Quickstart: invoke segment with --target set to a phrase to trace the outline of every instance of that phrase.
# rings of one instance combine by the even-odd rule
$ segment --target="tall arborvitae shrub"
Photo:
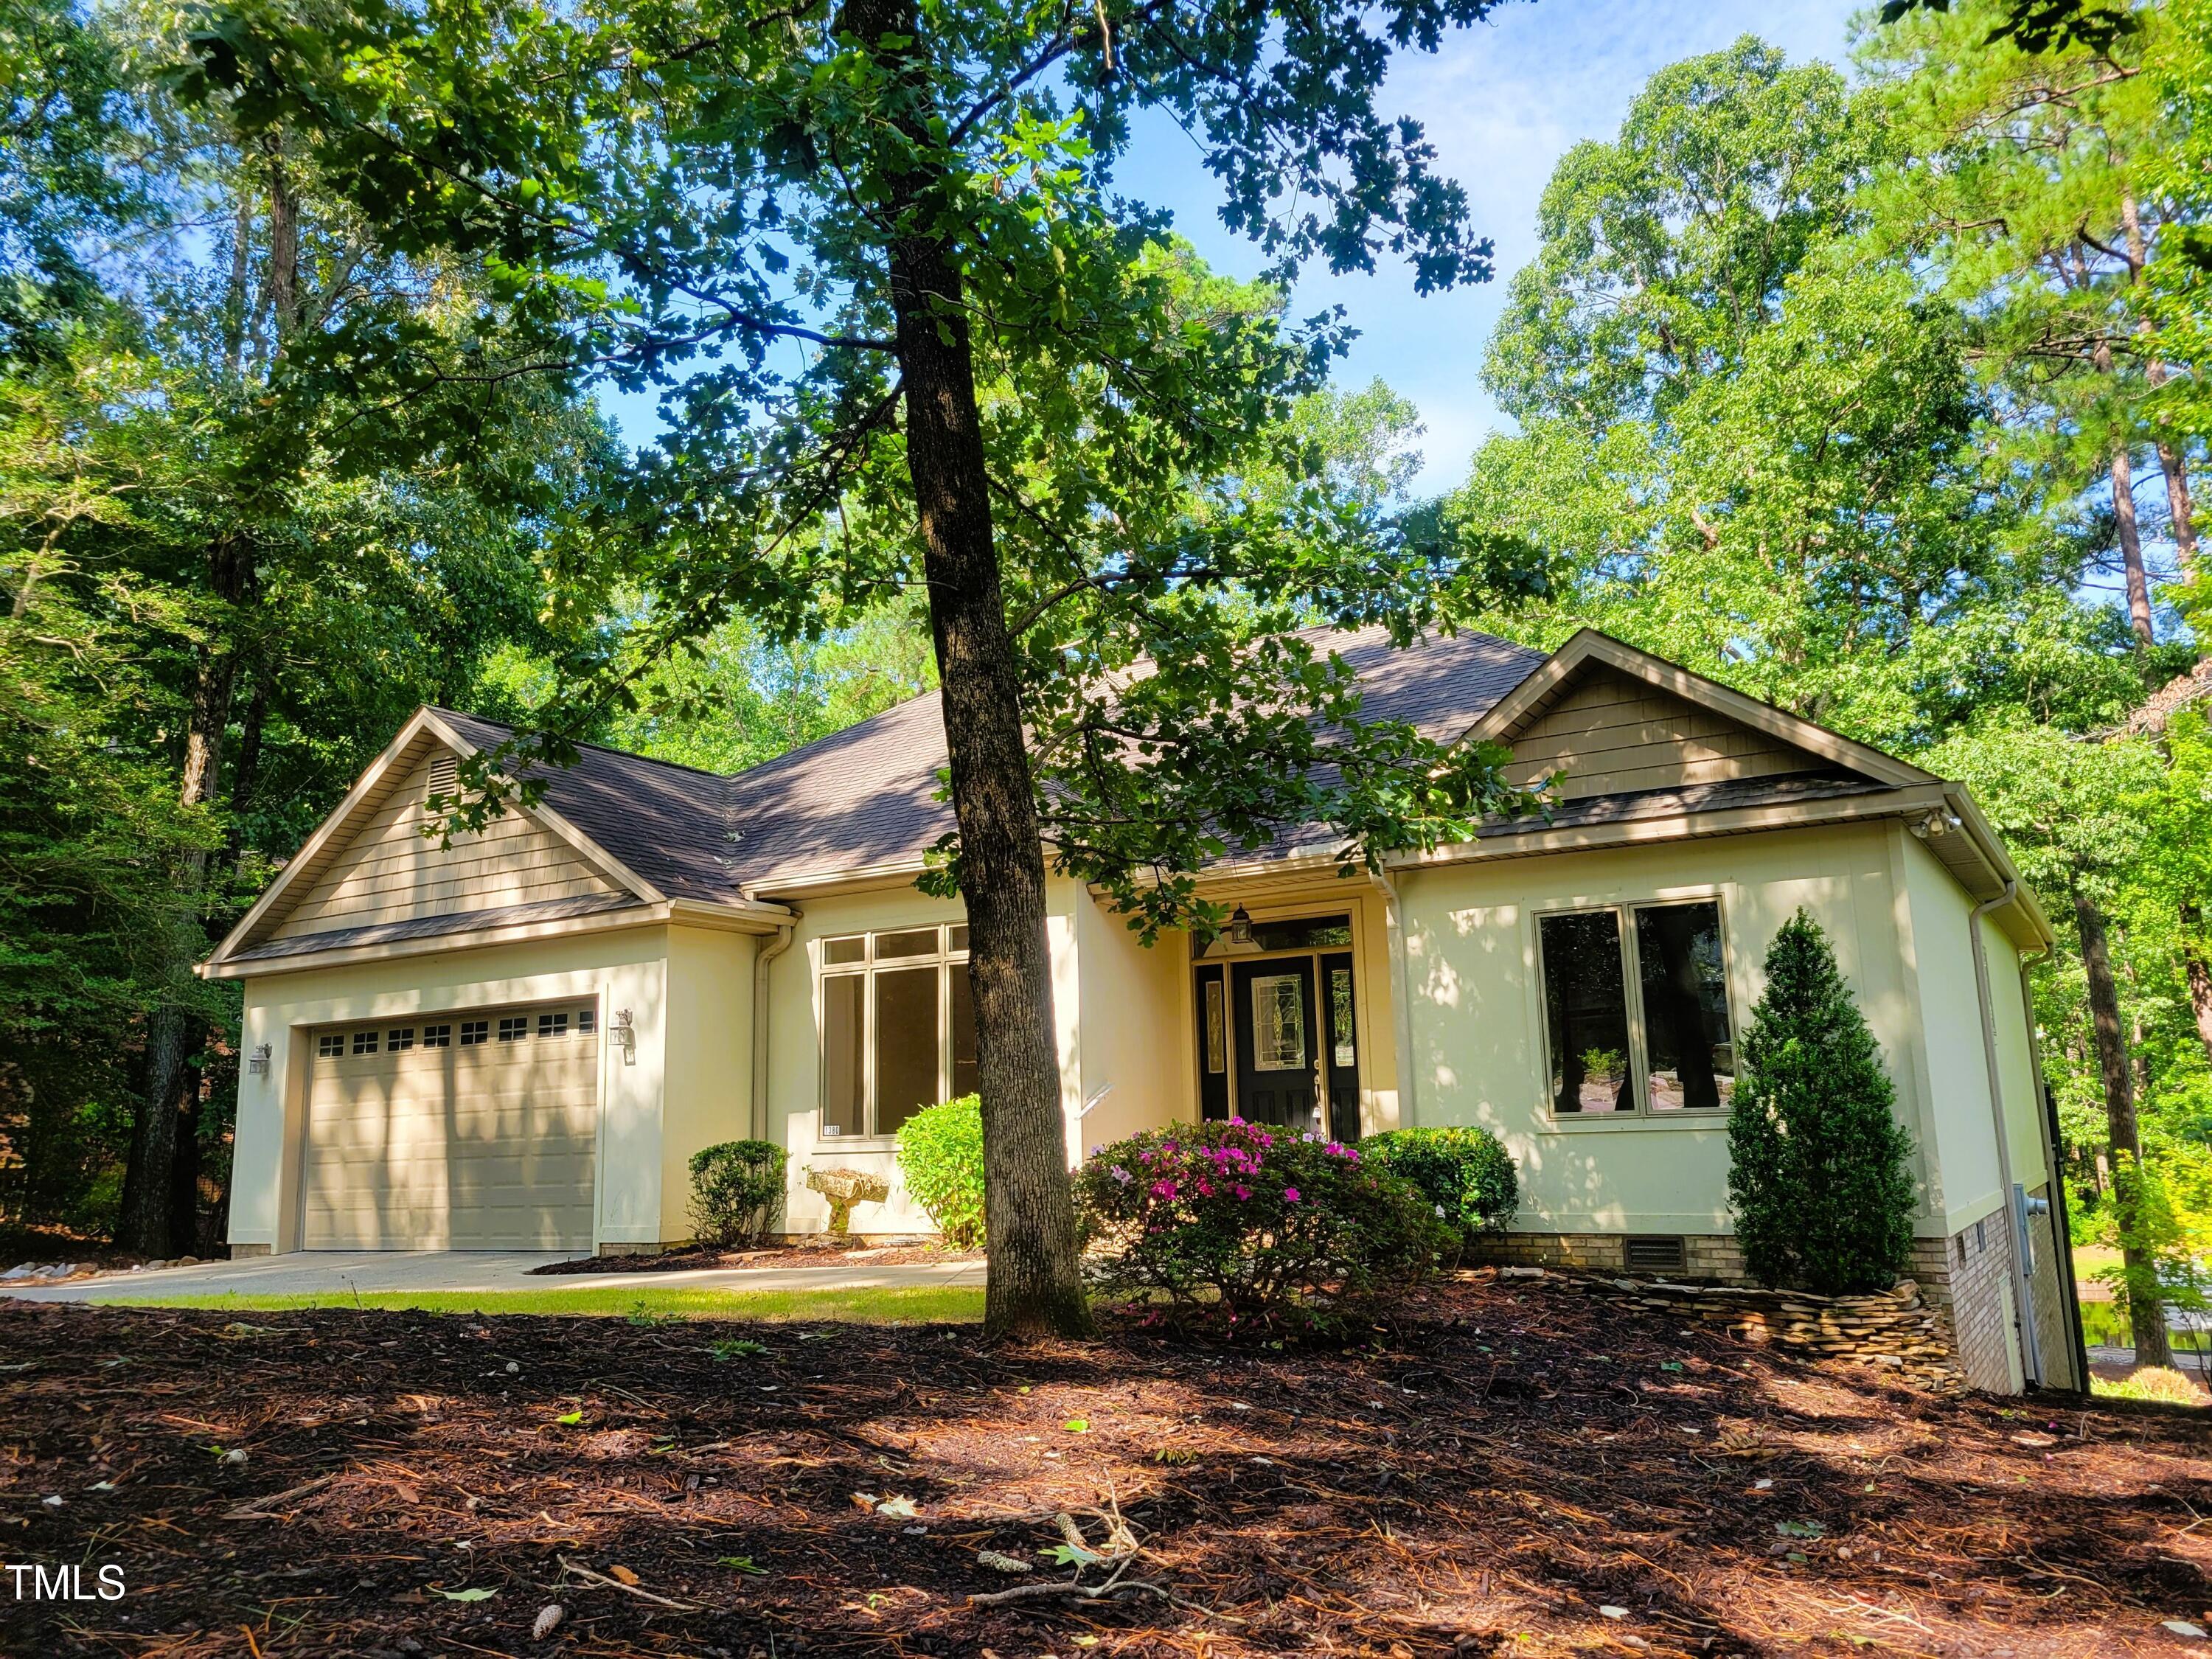
[[[1765,959],[1766,988],[1743,1040],[1730,1121],[1730,1192],[1737,1237],[1751,1273],[1767,1285],[1787,1285],[1831,1296],[1887,1289],[1910,1264],[1915,1194],[1909,1167],[1912,1142],[1893,1117],[1894,1094],[1873,1037],[1840,975],[1825,932],[1802,908],[1778,933]]]

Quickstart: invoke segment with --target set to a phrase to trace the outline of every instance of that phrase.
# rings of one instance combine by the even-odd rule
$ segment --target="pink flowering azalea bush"
[[[1164,1296],[1179,1316],[1237,1334],[1324,1327],[1416,1285],[1455,1238],[1431,1204],[1406,1181],[1368,1163],[1357,1148],[1307,1133],[1233,1121],[1171,1126],[1094,1150],[1077,1178],[1078,1202],[1101,1288],[1110,1293]]]

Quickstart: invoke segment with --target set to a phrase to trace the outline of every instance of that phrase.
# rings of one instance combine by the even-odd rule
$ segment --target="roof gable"
[[[1505,744],[1514,753],[1508,776],[1524,784],[1561,771],[1563,800],[1734,783],[1756,778],[1838,773],[1888,787],[1936,781],[1929,773],[1591,629],[1583,629],[1521,682],[1474,725],[1468,737]]]
[[[431,709],[415,715],[285,867],[214,954],[217,961],[261,947],[340,936],[442,917],[657,901],[661,895],[552,810],[514,805],[480,831],[453,836],[445,845],[422,833],[431,822],[426,804],[429,793],[451,792],[452,775],[442,764],[472,754],[476,748]]]
[[[431,793],[452,793],[452,775],[434,775],[441,758],[452,753],[441,748],[406,768],[386,799],[372,811],[359,814],[349,836],[324,860],[311,883],[295,883],[288,907],[270,917],[265,936],[271,940],[482,909],[619,894],[624,890],[527,811],[508,811],[478,831],[454,835],[443,844],[425,832],[434,824],[426,803]]]

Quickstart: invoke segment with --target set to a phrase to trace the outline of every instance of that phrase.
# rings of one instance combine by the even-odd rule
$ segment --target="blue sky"
[[[1784,48],[1794,62],[1816,58],[1843,64],[1848,20],[1861,5],[1834,0],[1541,0],[1506,5],[1489,23],[1449,37],[1436,56],[1409,55],[1395,66],[1383,107],[1421,119],[1439,153],[1441,169],[1468,190],[1477,228],[1496,243],[1498,275],[1492,283],[1422,298],[1403,269],[1383,266],[1372,276],[1308,276],[1294,295],[1293,316],[1340,303],[1362,336],[1336,375],[1339,385],[1361,386],[1377,375],[1419,406],[1425,420],[1423,494],[1451,488],[1464,477],[1470,453],[1486,433],[1510,426],[1479,383],[1484,351],[1512,271],[1534,253],[1537,203],[1556,161],[1577,141],[1612,137],[1646,78],[1666,64],[1722,48],[1747,32]],[[1190,140],[1166,123],[1155,124],[1120,172],[1129,194],[1174,210],[1177,227],[1216,267],[1248,276],[1258,269],[1250,247],[1219,226],[1212,185]]]

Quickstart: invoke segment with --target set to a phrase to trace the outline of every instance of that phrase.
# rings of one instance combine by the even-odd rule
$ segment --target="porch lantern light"
[[[247,1062],[249,1073],[255,1075],[267,1074],[270,1067],[271,1054],[271,1045],[265,1042],[255,1046],[249,1051]]]
[[[1242,947],[1249,946],[1253,941],[1253,921],[1248,910],[1240,902],[1231,914],[1228,932],[1229,939],[1233,945]]]

